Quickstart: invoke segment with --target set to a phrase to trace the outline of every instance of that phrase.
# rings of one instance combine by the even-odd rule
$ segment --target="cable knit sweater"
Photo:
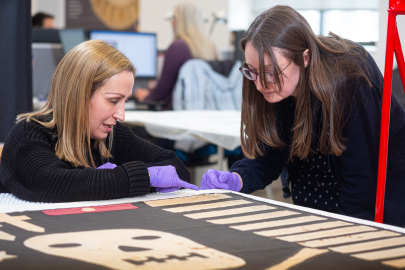
[[[175,156],[174,152],[163,149],[137,137],[130,129],[118,122],[114,130],[112,153],[113,157],[108,161],[117,165],[115,169],[99,169],[80,167],[75,167],[70,163],[59,159],[55,154],[55,147],[57,142],[56,129],[46,128],[34,121],[28,122],[24,120],[15,125],[8,135],[5,142],[0,165],[0,191],[11,193],[21,199],[36,202],[63,202],[87,200],[101,200],[125,197],[141,196],[150,192],[150,181],[147,167],[171,165],[175,167],[180,178],[185,181],[190,182],[190,174],[182,162]],[[92,149],[92,154],[97,167],[107,162],[106,160],[102,161],[97,149]]]

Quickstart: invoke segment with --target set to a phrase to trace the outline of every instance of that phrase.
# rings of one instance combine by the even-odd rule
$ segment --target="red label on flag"
[[[136,209],[139,207],[136,207],[131,204],[127,203],[127,204],[108,205],[96,206],[90,206],[74,208],[63,209],[47,210],[41,211],[44,213],[51,216],[64,215],[74,214],[78,214],[94,212],[103,212],[112,211],[123,210]]]

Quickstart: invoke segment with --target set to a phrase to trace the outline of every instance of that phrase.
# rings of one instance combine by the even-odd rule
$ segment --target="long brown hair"
[[[242,50],[249,43],[258,51],[260,82],[263,87],[267,87],[264,74],[264,55],[270,56],[273,68],[273,73],[281,76],[275,76],[275,82],[281,91],[283,83],[283,76],[272,49],[274,47],[280,48],[285,57],[292,60],[299,68],[300,76],[296,90],[297,96],[290,157],[297,156],[301,159],[306,158],[310,152],[315,152],[311,147],[314,134],[314,119],[317,113],[315,107],[320,107],[322,126],[318,144],[321,153],[340,156],[345,149],[343,133],[344,117],[349,91],[337,91],[344,83],[352,79],[363,78],[371,85],[366,73],[357,62],[353,60],[353,56],[358,56],[364,63],[367,53],[364,49],[356,50],[357,45],[332,33],[328,37],[316,36],[303,16],[289,6],[275,6],[257,17],[251,25],[241,43]],[[241,128],[242,150],[249,159],[264,154],[261,147],[264,144],[279,148],[284,146],[277,130],[275,114],[276,105],[267,102],[256,88],[254,82],[244,78],[242,94],[242,123]],[[309,64],[305,68],[303,54],[307,48],[309,52]]]
[[[71,163],[75,166],[96,167],[91,152],[91,148],[89,118],[89,104],[92,96],[104,83],[109,78],[122,71],[130,71],[135,75],[135,69],[129,60],[120,52],[111,46],[104,42],[99,40],[91,40],[79,44],[64,56],[55,71],[52,81],[47,101],[41,110],[34,112],[18,115],[17,122],[25,119],[28,121],[33,120],[48,128],[57,127],[57,137],[58,139],[55,151],[59,159],[67,161]],[[97,139],[94,145],[99,151],[103,159],[111,157],[112,138],[113,132],[109,134],[109,146],[107,150],[105,140]]]

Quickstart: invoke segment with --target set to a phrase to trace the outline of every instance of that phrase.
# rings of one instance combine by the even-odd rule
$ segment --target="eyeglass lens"
[[[247,79],[255,81],[257,78],[257,74],[250,70],[246,68],[244,68],[242,69],[241,70],[242,73]],[[268,83],[272,83],[274,82],[274,78],[273,77],[269,72],[265,72],[265,76],[266,80]]]
[[[242,73],[247,79],[252,80],[256,80],[256,76],[257,78],[256,74],[255,74],[248,69],[244,68],[242,69],[241,70]]]

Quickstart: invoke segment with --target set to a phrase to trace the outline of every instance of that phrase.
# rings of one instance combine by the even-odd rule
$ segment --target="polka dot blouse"
[[[340,185],[334,177],[328,164],[327,155],[320,154],[318,149],[318,154],[313,155],[309,155],[307,159],[301,160],[298,161],[296,169],[289,177],[291,184],[292,198],[294,202],[298,204],[312,206],[315,208],[322,209],[334,212],[337,212],[340,190]]]

